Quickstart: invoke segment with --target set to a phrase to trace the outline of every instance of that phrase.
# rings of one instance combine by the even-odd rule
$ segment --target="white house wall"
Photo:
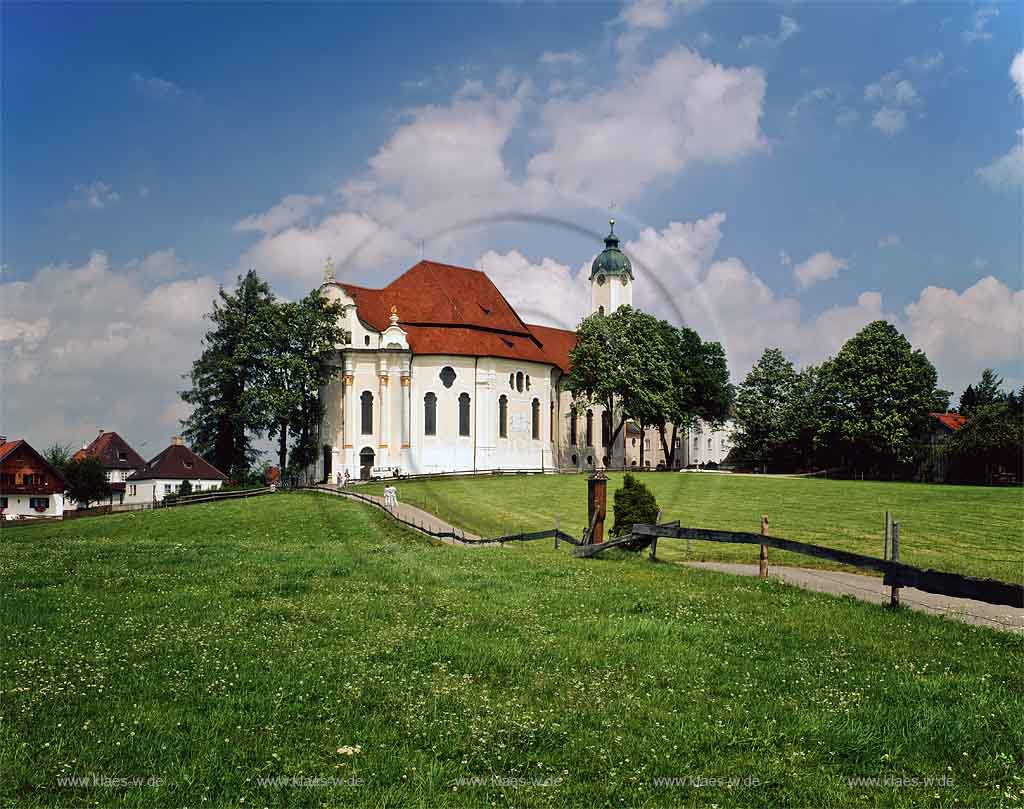
[[[7,500],[7,505],[3,512],[3,519],[17,519],[62,517],[64,512],[64,495],[59,494],[30,495],[3,495]],[[45,497],[48,501],[48,506],[44,512],[36,512],[30,505],[30,499]]]

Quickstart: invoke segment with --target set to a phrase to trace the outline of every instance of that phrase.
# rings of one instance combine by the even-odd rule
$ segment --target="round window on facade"
[[[596,278],[596,280],[599,286],[603,286],[606,280],[606,278],[604,274],[598,274]]]
[[[441,381],[445,388],[451,388],[456,378],[456,372],[449,366],[445,366],[441,371],[439,375]]]

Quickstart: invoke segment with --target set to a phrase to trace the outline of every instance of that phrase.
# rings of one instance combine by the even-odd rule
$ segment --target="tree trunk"
[[[278,448],[279,462],[279,468],[282,475],[287,467],[287,449],[288,419],[279,419],[279,444]]]
[[[228,475],[229,477],[233,475],[234,458],[235,452],[234,428],[229,415],[221,415],[218,419],[217,434],[215,440],[214,453],[215,465],[218,470]]]
[[[667,468],[672,468],[673,464],[674,440],[671,449],[666,440],[666,424],[662,422],[657,425],[659,437],[666,459],[666,464]]]

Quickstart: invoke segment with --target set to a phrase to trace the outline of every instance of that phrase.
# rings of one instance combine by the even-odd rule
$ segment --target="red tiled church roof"
[[[575,342],[575,332],[525,324],[486,274],[478,270],[421,260],[383,289],[372,289],[350,284],[339,284],[355,302],[361,319],[378,331],[388,329],[391,306],[396,307],[400,326],[407,334],[410,347],[414,353],[497,357],[554,364],[564,371],[569,371],[568,354]]]
[[[164,479],[218,480],[226,482],[229,478],[183,444],[172,444],[128,478],[129,481]]]
[[[937,420],[943,425],[954,432],[960,429],[966,423],[967,419],[960,414],[947,412],[948,413],[929,413],[931,417]]]
[[[80,460],[87,456],[95,456],[99,458],[106,469],[139,469],[145,466],[145,461],[118,433],[110,431],[100,433],[89,445],[78,451],[73,455],[73,460]]]

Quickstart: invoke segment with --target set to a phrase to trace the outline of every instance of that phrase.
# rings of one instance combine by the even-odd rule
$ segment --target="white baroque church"
[[[626,429],[609,445],[610,421],[598,406],[572,416],[572,397],[565,385],[576,332],[525,323],[483,271],[422,260],[385,287],[373,289],[336,281],[329,262],[320,294],[341,303],[344,343],[337,346],[338,376],[321,392],[326,412],[321,426],[322,456],[317,465],[316,478],[333,481],[346,472],[354,478],[394,474],[420,474],[501,470],[584,470],[599,466],[623,466],[627,458]],[[592,312],[609,312],[632,302],[633,272],[628,258],[621,252],[613,221],[602,252],[594,260],[590,275]]]

